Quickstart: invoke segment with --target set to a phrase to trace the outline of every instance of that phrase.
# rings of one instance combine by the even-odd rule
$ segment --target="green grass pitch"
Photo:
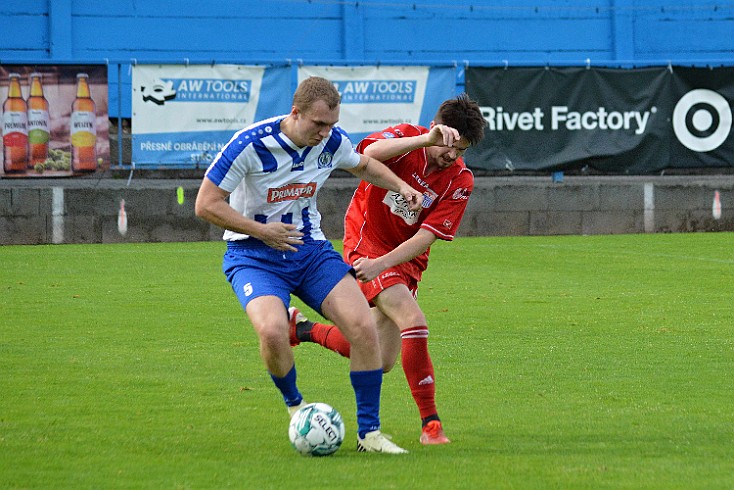
[[[418,298],[429,320],[431,353],[437,370],[438,406],[452,445],[425,448],[418,443],[419,419],[400,367],[385,376],[382,404],[383,429],[411,453],[401,456],[356,453],[355,408],[345,359],[307,343],[295,349],[300,388],[307,400],[329,402],[344,415],[348,435],[340,451],[328,458],[301,458],[288,444],[286,411],[259,358],[256,337],[220,270],[223,243],[14,246],[0,247],[0,488],[130,488],[363,489],[607,488],[704,489],[734,487],[734,234],[728,233],[643,235],[461,238],[452,243],[436,243]]]

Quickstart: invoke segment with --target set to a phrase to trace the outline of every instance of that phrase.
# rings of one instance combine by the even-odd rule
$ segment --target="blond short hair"
[[[317,100],[323,100],[331,110],[335,108],[341,103],[341,97],[335,86],[327,79],[320,77],[309,77],[300,83],[293,97],[293,105],[301,111],[308,111]]]

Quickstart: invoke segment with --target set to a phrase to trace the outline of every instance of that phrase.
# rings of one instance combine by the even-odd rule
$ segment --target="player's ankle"
[[[296,336],[300,342],[312,342],[311,332],[314,326],[314,322],[306,320],[300,322],[296,324]]]

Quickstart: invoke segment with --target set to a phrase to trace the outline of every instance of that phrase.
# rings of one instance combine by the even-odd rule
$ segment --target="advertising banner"
[[[465,159],[470,167],[491,170],[559,171],[589,168],[605,173],[628,174],[646,174],[673,168],[710,168],[734,166],[734,141],[731,136],[732,120],[731,105],[734,100],[734,68],[699,68],[659,67],[635,69],[618,69],[575,67],[567,68],[470,68],[466,72],[467,92],[481,107],[488,124],[484,142],[467,152]]]
[[[4,177],[65,177],[92,173],[109,168],[109,133],[107,67],[103,65],[0,65],[0,90],[2,133],[0,145],[2,162],[1,173]]]
[[[372,133],[397,124],[406,123],[428,126],[438,108],[443,101],[455,95],[456,74],[454,68],[442,67],[412,66],[356,66],[352,67],[316,66],[301,66],[298,70],[298,83],[310,76],[320,76],[333,82],[341,94],[342,98],[340,113],[339,126],[346,130],[355,144],[368,135]]]
[[[291,73],[289,67],[272,67],[217,64],[211,65],[134,65],[132,76],[133,89],[132,120],[133,145],[132,158],[135,165],[206,167],[235,132],[261,119],[290,112],[291,103]]]

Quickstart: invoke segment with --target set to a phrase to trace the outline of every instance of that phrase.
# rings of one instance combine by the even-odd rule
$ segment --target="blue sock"
[[[296,369],[294,365],[290,371],[285,375],[287,376],[281,378],[277,377],[271,373],[269,373],[277,388],[281,391],[284,400],[287,406],[296,406],[302,402],[303,398],[296,385]]]
[[[367,371],[354,371],[350,372],[350,377],[353,388],[355,392],[357,409],[358,434],[360,438],[364,438],[365,434],[380,428],[380,418],[379,414],[380,406],[380,398],[383,373],[382,369]]]

